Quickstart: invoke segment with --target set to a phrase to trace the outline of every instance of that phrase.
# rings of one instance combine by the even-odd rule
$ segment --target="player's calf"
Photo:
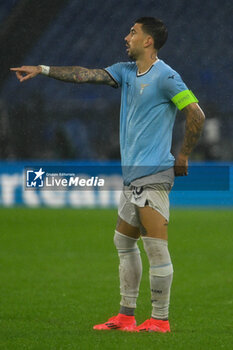
[[[150,277],[151,297],[152,303],[152,318],[160,320],[168,320],[169,307],[170,297],[170,291],[172,282],[173,274],[173,268],[170,256],[168,249],[168,244],[166,240],[148,237],[143,237],[144,247],[148,257],[150,265],[150,269],[149,273]]]
[[[116,247],[118,251],[118,255],[120,260],[119,270],[120,282],[120,288],[121,300],[120,304],[121,306],[120,313],[123,313],[129,316],[133,316],[133,312],[136,307],[136,302],[138,295],[142,272],[142,266],[139,248],[138,249],[137,243],[137,239],[132,238],[125,235],[115,230],[114,242]]]

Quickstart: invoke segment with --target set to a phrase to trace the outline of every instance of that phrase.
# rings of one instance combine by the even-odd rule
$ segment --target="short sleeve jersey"
[[[189,91],[179,74],[161,60],[157,60],[145,74],[138,74],[137,64],[133,62],[117,63],[105,69],[121,88],[120,137],[120,146],[122,167],[130,167],[131,170],[127,172],[124,177],[124,183],[128,184],[137,178],[153,174],[171,168],[174,164],[174,158],[171,152],[172,132],[177,111],[178,110],[172,99],[183,91]]]

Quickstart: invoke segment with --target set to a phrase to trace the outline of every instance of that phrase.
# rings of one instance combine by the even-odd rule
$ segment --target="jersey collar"
[[[148,73],[152,68],[152,67],[160,61],[160,59],[157,59],[145,72],[141,73],[140,74],[137,69],[137,78],[138,77],[142,76]]]

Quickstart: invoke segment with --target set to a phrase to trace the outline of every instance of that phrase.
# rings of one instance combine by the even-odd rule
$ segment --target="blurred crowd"
[[[192,160],[233,160],[232,147],[233,124],[232,120],[233,106],[231,92],[233,88],[232,42],[233,24],[231,16],[232,2],[228,0],[206,2],[195,0],[188,3],[184,0],[178,2],[157,0],[146,0],[142,2],[137,0],[119,1],[79,1],[72,0],[65,2],[42,31],[38,17],[34,22],[32,44],[26,48],[16,41],[17,51],[11,65],[34,65],[38,64],[57,65],[78,65],[90,67],[103,68],[116,62],[128,60],[125,50],[124,38],[135,19],[144,15],[162,18],[168,26],[169,38],[159,56],[181,74],[182,78],[197,97],[206,115],[205,127],[200,141],[192,155]],[[118,138],[120,91],[104,86],[81,85],[66,84],[44,77],[40,77],[20,85],[14,75],[6,71],[4,77],[0,83],[0,158],[8,160],[35,159],[60,159],[107,160],[120,158]],[[0,3],[0,23],[6,34],[15,17],[20,24],[20,12],[25,17],[28,12],[18,10],[31,4],[28,0],[13,0]],[[174,131],[173,154],[177,153],[184,128],[184,115],[178,113]],[[7,50],[1,58],[7,64],[9,58]],[[55,2],[48,1],[47,6],[55,6]],[[0,34],[0,44],[3,39]]]
[[[33,159],[56,160],[62,159],[103,160],[116,160],[120,159],[119,139],[119,113],[120,103],[100,104],[93,104],[89,107],[83,108],[74,107],[69,109],[60,108],[49,110],[43,104],[43,100],[38,95],[23,104],[10,106],[6,106],[3,101],[0,101],[0,159],[11,160]],[[233,160],[232,147],[233,124],[231,114],[225,114],[218,111],[215,107],[209,106],[202,106],[208,117],[200,141],[192,154],[191,159],[196,161],[213,160],[229,161]],[[177,116],[174,129],[172,151],[175,156],[181,145],[182,135],[184,131],[185,117],[180,111]]]

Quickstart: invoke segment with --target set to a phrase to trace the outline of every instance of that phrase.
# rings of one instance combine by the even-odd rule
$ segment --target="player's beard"
[[[132,54],[128,54],[129,57],[132,61],[136,61],[136,57]]]
[[[132,51],[129,50],[128,53],[129,58],[133,61],[136,61],[137,57],[136,58],[136,53]]]

